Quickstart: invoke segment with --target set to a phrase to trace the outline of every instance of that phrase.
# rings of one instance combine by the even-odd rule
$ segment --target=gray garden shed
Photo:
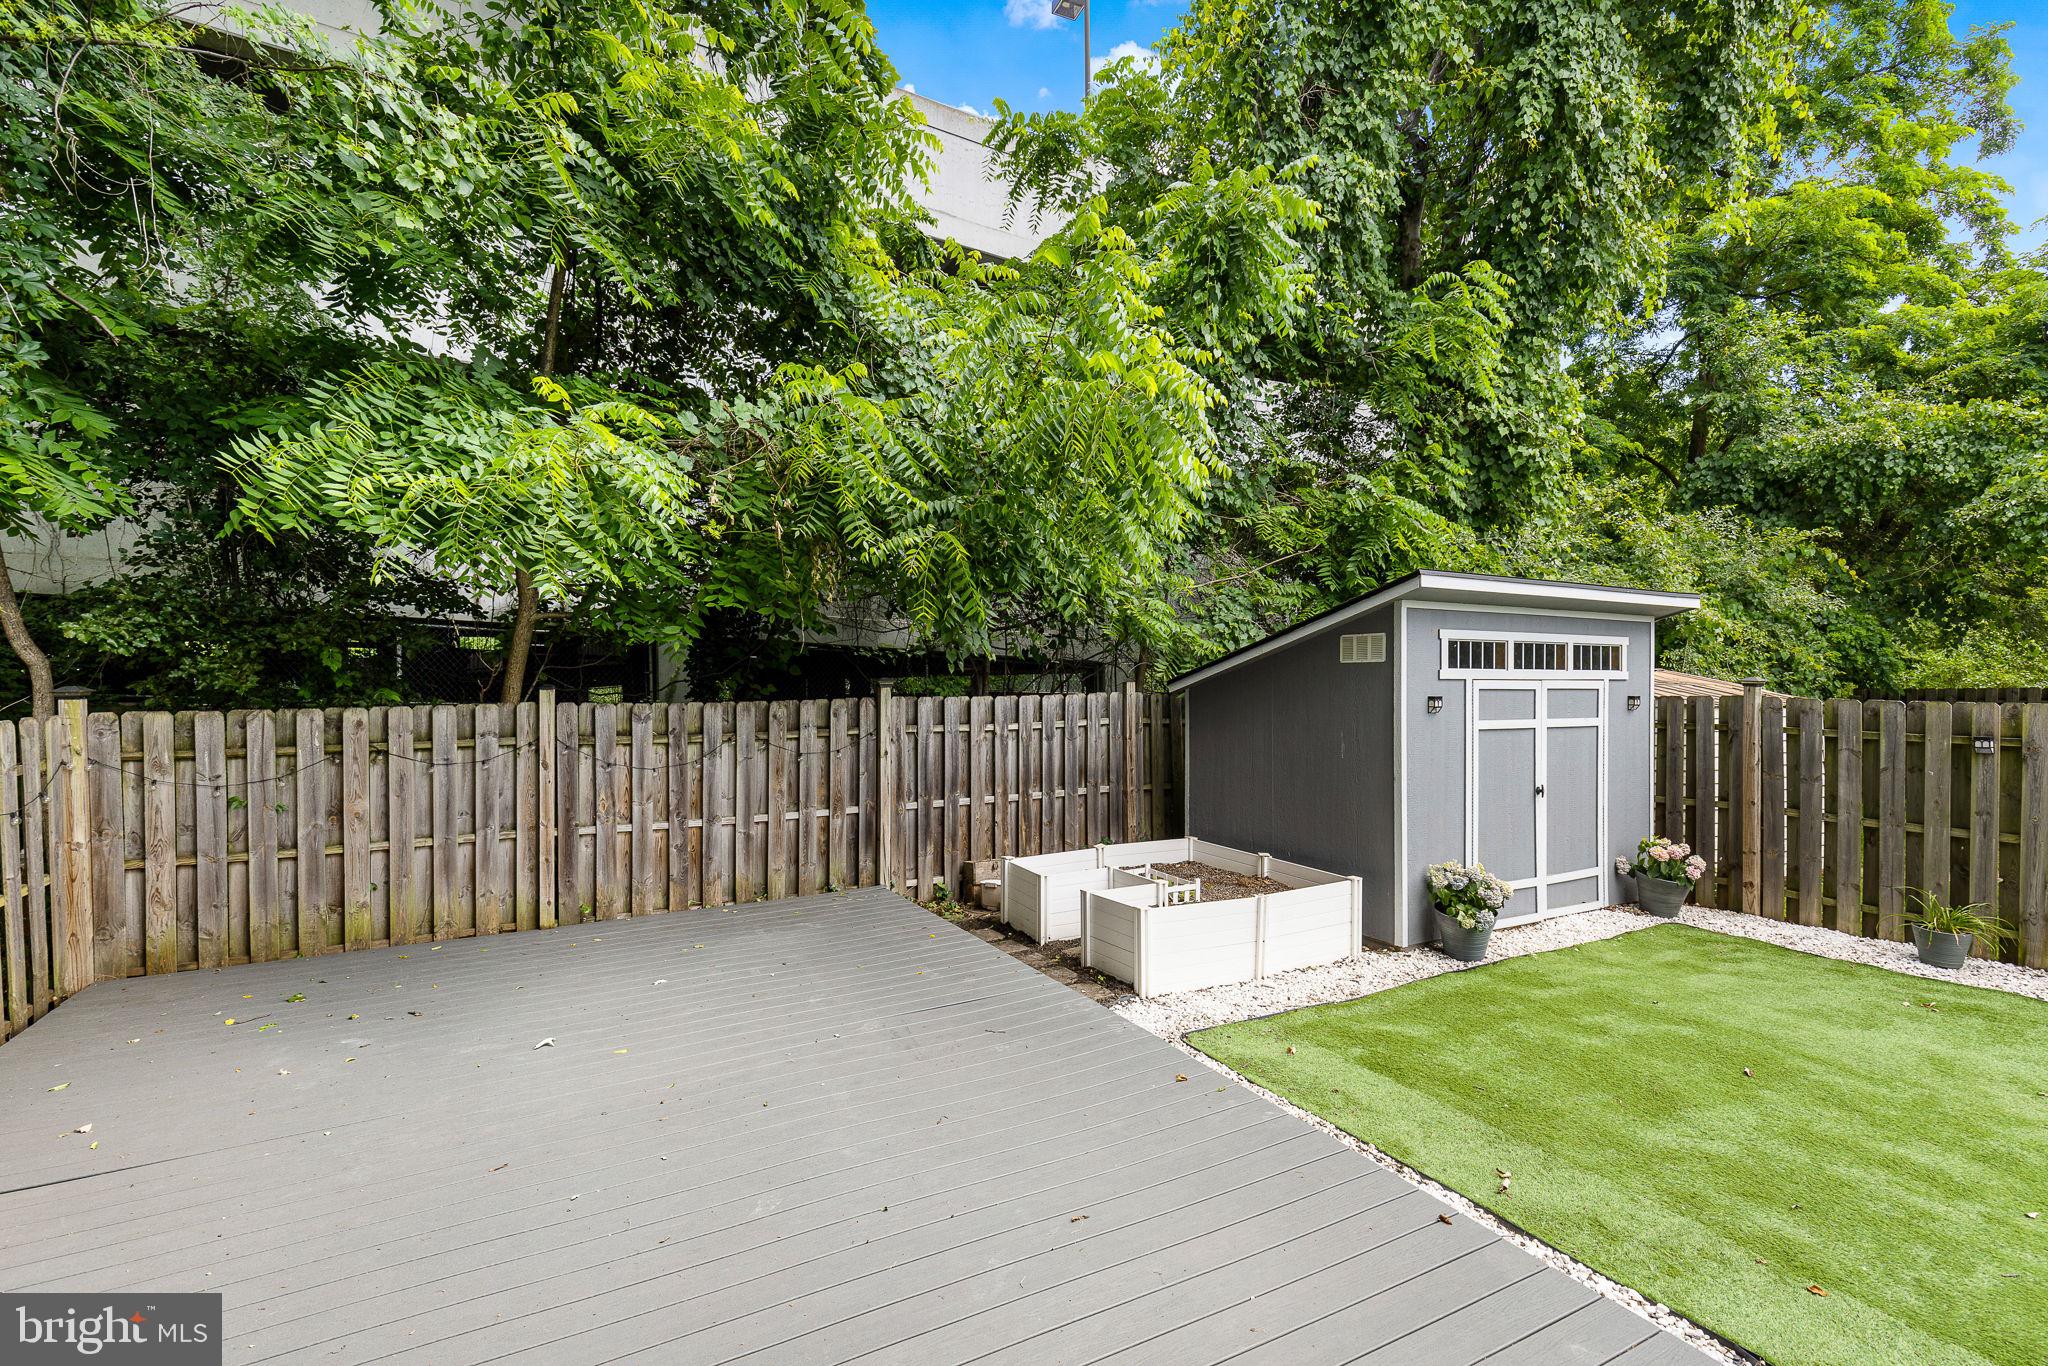
[[[1423,873],[1432,862],[1479,862],[1516,888],[1502,924],[1593,908],[1618,899],[1613,860],[1651,832],[1654,634],[1658,620],[1698,606],[1695,595],[1425,570],[1173,680],[1168,687],[1187,696],[1185,810],[1188,834],[1363,878],[1365,938],[1400,947],[1436,938]]]

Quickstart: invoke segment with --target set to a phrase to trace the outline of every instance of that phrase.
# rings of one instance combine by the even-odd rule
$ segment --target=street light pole
[[[1083,85],[1084,105],[1092,93],[1092,14],[1089,0],[1052,0],[1051,13],[1057,18],[1071,20],[1078,17],[1082,20],[1084,37],[1083,54]]]

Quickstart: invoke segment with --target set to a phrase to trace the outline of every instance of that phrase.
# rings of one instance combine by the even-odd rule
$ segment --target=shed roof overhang
[[[1166,685],[1169,691],[1181,690],[1350,619],[1402,600],[1476,607],[1535,609],[1563,614],[1584,613],[1658,619],[1697,608],[1701,600],[1696,594],[1527,579],[1462,572],[1423,570],[1175,678]]]

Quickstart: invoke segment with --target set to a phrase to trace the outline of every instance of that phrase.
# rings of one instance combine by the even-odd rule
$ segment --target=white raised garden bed
[[[1142,997],[1255,980],[1273,973],[1340,960],[1356,953],[1363,937],[1361,880],[1186,837],[1004,860],[1004,916],[1009,923],[1038,940],[1081,938],[1085,964],[1131,984]],[[1152,873],[1152,864],[1196,863],[1287,884],[1284,889],[1204,901],[1201,887]]]
[[[1003,859],[1002,919],[1038,942],[1080,938],[1082,891],[1108,889],[1113,870],[1191,859],[1190,849],[1205,842],[1183,838],[1105,845],[1074,851]]]

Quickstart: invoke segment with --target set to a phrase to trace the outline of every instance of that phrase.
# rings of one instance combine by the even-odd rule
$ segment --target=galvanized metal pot
[[[1675,918],[1693,891],[1690,881],[1678,881],[1638,875],[1636,881],[1639,905],[1649,914],[1664,918]]]
[[[1483,960],[1492,931],[1492,925],[1467,930],[1454,918],[1439,911],[1437,917],[1440,933],[1441,950],[1448,956],[1459,961],[1476,962]]]
[[[1959,969],[1964,965],[1972,950],[1974,938],[1971,934],[1934,931],[1923,925],[1913,924],[1910,928],[1919,959],[1923,964],[1945,969]]]

